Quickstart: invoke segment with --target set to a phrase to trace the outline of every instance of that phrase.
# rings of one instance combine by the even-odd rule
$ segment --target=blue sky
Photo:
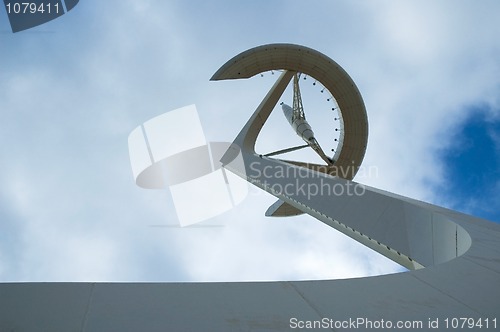
[[[0,158],[2,186],[0,192],[0,280],[190,281],[217,280],[263,280],[353,277],[400,271],[398,266],[307,216],[276,220],[264,217],[265,210],[275,199],[254,189],[242,205],[211,221],[226,227],[201,229],[153,228],[149,226],[177,222],[169,192],[144,190],[134,185],[128,154],[127,137],[136,126],[164,112],[196,103],[208,141],[231,141],[272,84],[272,75],[239,82],[208,82],[218,68],[237,53],[262,44],[278,42],[298,43],[319,50],[337,61],[354,79],[365,101],[370,125],[370,138],[364,165],[378,167],[377,175],[355,179],[369,185],[498,221],[499,178],[498,170],[499,152],[500,27],[497,16],[500,5],[497,1],[311,1],[209,2],[197,1],[109,1],[105,3],[86,0],[65,15],[42,26],[12,35],[5,12],[0,9]],[[263,133],[261,148],[270,151],[284,138],[294,134],[279,115],[272,116],[277,129]],[[315,133],[331,131],[329,122],[314,126]]]
[[[441,190],[452,202],[451,207],[457,210],[500,223],[500,184],[500,119],[498,110],[491,110],[487,105],[478,107],[470,107],[468,110],[471,114],[458,129],[454,135],[450,148],[442,152],[443,163],[447,168],[447,174]]]

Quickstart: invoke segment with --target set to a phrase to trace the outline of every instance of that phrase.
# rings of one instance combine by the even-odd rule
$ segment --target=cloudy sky
[[[236,82],[209,82],[211,75],[230,58],[247,49],[263,44],[281,42],[301,44],[321,51],[339,63],[357,83],[366,104],[370,128],[369,146],[363,165],[376,167],[377,173],[356,178],[359,182],[500,222],[500,26],[498,1],[228,1],[84,1],[61,18],[33,29],[12,34],[5,11],[0,9],[0,178],[0,281],[218,281],[342,278],[399,272],[402,268],[308,216],[280,219],[265,218],[264,212],[276,199],[252,187],[246,200],[236,208],[207,222],[208,227],[179,228],[170,192],[141,189],[135,185],[130,166],[127,139],[132,130],[149,119],[185,105],[196,104],[207,140],[231,142],[272,84],[273,74]],[[273,115],[274,129],[266,131],[259,146],[265,150],[294,135],[282,118]],[[333,130],[328,120],[314,127],[317,133]]]

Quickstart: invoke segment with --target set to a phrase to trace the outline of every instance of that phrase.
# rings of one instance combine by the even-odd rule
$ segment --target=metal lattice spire
[[[305,115],[303,110],[303,106],[301,96],[299,85],[299,79],[301,74],[297,72],[294,76],[293,83],[293,120],[298,119],[305,119]]]

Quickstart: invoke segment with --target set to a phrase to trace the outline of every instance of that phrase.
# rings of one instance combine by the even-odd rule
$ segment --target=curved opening
[[[343,136],[343,125],[341,113],[334,97],[322,84],[313,77],[301,75],[300,80],[300,90],[302,98],[305,119],[313,131],[313,135],[321,148],[328,158],[337,160],[342,148]],[[256,153],[275,158],[298,161],[309,163],[326,165],[325,161],[320,157],[308,143],[304,141],[283,111],[283,104],[292,105],[293,97],[293,87],[291,82],[280,98],[279,102],[273,109],[257,138],[255,149]],[[276,76],[267,71],[263,77],[256,76],[251,80],[257,80],[266,84]]]

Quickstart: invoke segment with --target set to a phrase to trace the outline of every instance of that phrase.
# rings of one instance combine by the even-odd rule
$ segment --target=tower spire
[[[296,73],[293,78],[293,120],[298,119],[305,119],[305,115],[303,110],[303,106],[301,96],[299,85],[299,80],[301,73]]]

